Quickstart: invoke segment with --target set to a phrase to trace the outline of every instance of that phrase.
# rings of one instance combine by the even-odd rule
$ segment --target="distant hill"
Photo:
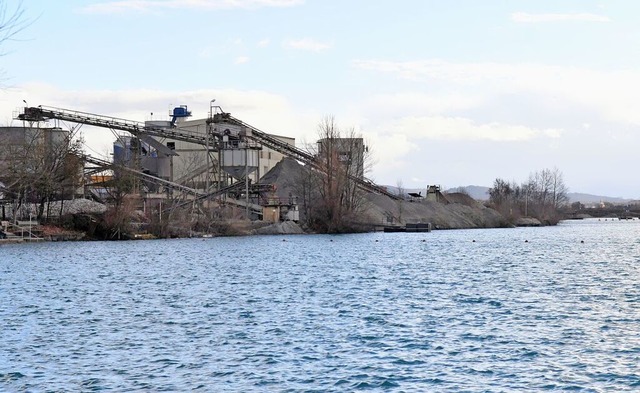
[[[590,194],[580,193],[568,193],[567,195],[572,203],[577,201],[586,204],[602,202],[607,202],[615,204],[622,204],[627,203],[631,201],[631,199],[626,199],[617,197],[599,196]]]
[[[631,201],[630,199],[624,199],[624,198],[595,195],[583,193],[571,192],[567,194],[570,203],[579,202],[586,204],[602,202],[607,202],[617,204],[627,203]],[[445,191],[448,192],[459,192],[462,190],[468,194],[473,198],[477,200],[485,201],[489,199],[489,187],[477,186],[470,186],[456,187]]]
[[[575,192],[566,194],[569,198],[570,203],[576,202],[580,202],[584,204],[588,204],[602,202],[607,202],[615,204],[622,204],[630,202],[632,199],[596,195],[583,193],[576,193]],[[487,201],[489,198],[489,193],[490,187],[471,185],[467,186],[463,186],[451,188],[444,191],[445,193],[462,192],[466,193],[473,198],[480,201]],[[424,189],[404,189],[407,193],[412,192],[425,194],[426,188]],[[388,186],[387,187],[390,191],[396,193],[398,187]]]

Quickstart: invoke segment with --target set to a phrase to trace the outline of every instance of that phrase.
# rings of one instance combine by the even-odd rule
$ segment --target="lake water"
[[[275,236],[123,242],[78,242],[0,246],[0,391],[166,391],[245,392],[249,391],[314,392],[363,390],[416,392],[439,391],[530,391],[563,390],[615,392],[640,391],[640,221],[589,220],[561,223],[558,227],[443,231],[409,234],[387,234]]]

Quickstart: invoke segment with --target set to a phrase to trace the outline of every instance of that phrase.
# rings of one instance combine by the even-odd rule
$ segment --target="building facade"
[[[244,145],[234,145],[221,139],[216,147],[167,138],[149,137],[142,139],[123,135],[114,144],[114,158],[126,157],[126,161],[136,160],[143,170],[161,178],[197,189],[213,188],[229,184],[242,177],[247,172],[252,183],[256,183],[285,156],[274,150],[248,142]],[[208,134],[237,136],[241,134],[251,135],[251,128],[235,124],[217,123],[210,122],[207,118],[189,119],[185,117],[176,117],[173,121],[147,121],[144,125],[162,128],[183,130],[195,135],[204,137]],[[280,141],[295,147],[295,138],[275,135],[270,135]],[[132,151],[139,155],[136,159],[131,155]],[[242,166],[246,166],[248,170],[242,170]],[[166,148],[159,148],[158,144]]]

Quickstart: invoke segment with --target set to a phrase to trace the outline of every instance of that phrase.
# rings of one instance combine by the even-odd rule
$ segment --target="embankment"
[[[396,201],[384,195],[369,193],[366,197],[361,220],[364,223],[376,226],[383,225],[403,225],[407,223],[430,222],[435,229],[497,228],[510,226],[507,220],[498,212],[485,206],[467,195],[458,193],[446,195],[447,202],[427,201],[423,199],[418,201]],[[286,157],[268,173],[264,177],[261,181],[276,185],[278,197],[299,196],[301,188],[299,181],[307,176],[306,169],[294,160]],[[302,203],[301,197],[297,199]]]

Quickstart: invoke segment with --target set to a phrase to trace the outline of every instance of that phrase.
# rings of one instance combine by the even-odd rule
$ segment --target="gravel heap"
[[[304,232],[299,225],[292,221],[284,221],[280,222],[256,229],[252,232],[255,234],[262,235],[268,235],[291,234],[303,234]]]
[[[407,223],[431,223],[435,229],[491,228],[496,227],[505,227],[507,223],[503,216],[496,211],[476,202],[471,205],[453,202],[446,204],[426,200],[413,202],[405,201],[395,201],[385,195],[367,194],[368,205],[366,210],[369,222],[384,225],[403,225]]]
[[[66,214],[98,213],[104,213],[106,210],[106,206],[98,202],[86,199],[75,199],[73,200],[65,200],[63,204],[63,215]],[[60,210],[61,201],[51,202],[50,211],[50,215],[58,215]]]
[[[411,202],[407,201],[396,201],[384,195],[369,193],[365,196],[367,201],[364,211],[363,221],[376,225],[403,225],[407,223],[431,223],[435,229],[490,228],[508,226],[507,222],[501,214],[494,210],[486,207],[467,195],[459,193],[446,194],[446,198],[450,203],[446,204],[424,200]],[[307,169],[293,159],[285,158],[262,178],[260,182],[276,184],[278,197],[287,197],[290,193],[294,196],[298,196],[298,188],[297,181],[305,175]]]
[[[279,198],[286,198],[290,195],[297,196],[299,188],[298,183],[300,179],[307,175],[307,169],[292,158],[285,157],[260,179],[261,183],[273,184],[276,185],[276,193]]]

